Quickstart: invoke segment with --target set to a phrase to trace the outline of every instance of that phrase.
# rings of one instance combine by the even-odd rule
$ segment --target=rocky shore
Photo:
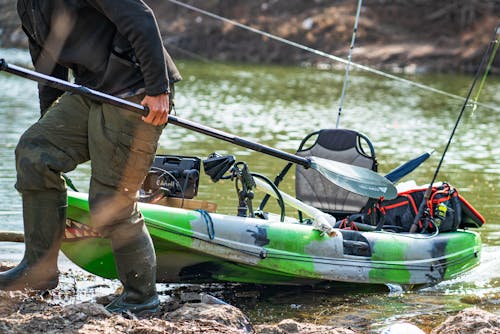
[[[91,302],[78,302],[77,295],[84,293],[77,282],[85,282],[95,285],[91,289],[103,288],[98,282],[92,282],[92,277],[83,277],[71,272],[63,272],[62,281],[57,289],[45,292],[23,291],[0,292],[0,334],[35,333],[69,333],[93,334],[97,333],[108,334],[128,333],[135,334],[143,333],[202,334],[230,333],[253,334],[290,334],[294,333],[309,334],[315,333],[330,334],[348,334],[367,333],[370,326],[355,318],[343,322],[342,327],[320,325],[293,319],[281,319],[273,323],[264,323],[254,324],[243,311],[216,297],[217,293],[209,292],[203,286],[179,287],[165,294],[161,292],[161,308],[158,314],[146,318],[138,319],[132,315],[118,315],[110,313],[103,307],[114,298],[119,291],[101,296],[94,295]],[[398,333],[413,334],[429,333],[434,334],[489,334],[500,333],[500,316],[483,310],[477,307],[471,307],[450,315],[446,320],[437,326],[420,330],[417,325],[406,322],[396,323],[382,331],[386,334]],[[0,272],[14,267],[7,263],[0,263]],[[233,294],[238,291],[228,288],[223,291],[227,294]]]
[[[443,2],[428,0],[376,0],[364,2],[361,12],[353,58],[354,62],[396,72],[474,72],[498,22],[500,1],[478,1],[458,0]],[[191,58],[207,60],[263,63],[300,64],[343,67],[342,63],[334,63],[329,59],[259,34],[241,28],[217,18],[183,7],[168,0],[145,0],[154,9],[166,45],[175,58]],[[183,2],[221,17],[237,21],[242,24],[332,55],[346,59],[348,54],[353,31],[357,2],[353,0],[336,1],[316,0],[312,1],[290,0],[247,1],[241,0],[224,1],[219,0],[187,0]],[[0,47],[26,47],[26,39],[19,25],[15,7],[16,0],[0,0]],[[493,72],[500,73],[500,58],[493,65]]]
[[[163,304],[159,314],[147,318],[139,319],[132,316],[110,314],[101,303],[109,301],[105,298],[96,303],[80,303],[62,306],[52,303],[49,294],[42,295],[31,293],[0,291],[0,332],[6,334],[31,333],[76,333],[89,334],[104,333],[108,334],[121,333],[137,334],[142,333],[166,333],[187,334],[204,333],[281,334],[301,333],[346,334],[364,333],[350,327],[337,327],[298,322],[292,319],[286,319],[274,324],[265,324],[253,325],[246,315],[237,308],[227,304],[218,303],[218,299],[195,302],[172,305],[176,303]],[[432,329],[429,333],[436,334],[492,334],[500,332],[500,317],[477,308],[469,308],[449,317],[440,325]],[[385,329],[385,333],[426,333],[410,323],[399,323]]]

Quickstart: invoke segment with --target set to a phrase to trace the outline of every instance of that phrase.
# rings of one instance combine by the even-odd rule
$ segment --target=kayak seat
[[[323,129],[314,132],[305,137],[302,141],[296,154],[303,157],[313,156],[366,168],[377,172],[378,165],[373,145],[367,136],[357,131],[346,129]],[[353,193],[338,186],[315,170],[297,165],[295,183],[296,197],[305,203],[333,215],[338,219],[354,213],[358,213],[367,203],[370,198]]]
[[[322,129],[308,134],[301,142],[296,154],[302,157],[314,156],[326,159],[333,160],[370,169],[376,172],[378,166],[373,145],[367,136],[357,131],[346,129]],[[322,211],[334,215],[337,219],[359,211],[367,204],[368,198],[348,191],[334,184],[315,170],[297,166],[296,171],[295,189],[297,199]],[[275,185],[279,185],[294,164],[288,163],[274,181]],[[269,195],[265,195],[258,209],[262,211],[269,198]]]

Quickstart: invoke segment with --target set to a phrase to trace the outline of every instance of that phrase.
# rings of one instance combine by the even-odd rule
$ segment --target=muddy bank
[[[70,271],[62,273],[60,287],[50,292],[17,291],[9,292],[0,291],[0,333],[10,334],[19,333],[129,333],[254,333],[261,334],[318,333],[343,334],[366,333],[371,327],[358,318],[346,319],[341,326],[325,326],[293,319],[281,319],[273,323],[255,323],[240,309],[227,303],[219,297],[226,296],[225,300],[231,300],[231,296],[252,293],[236,285],[212,287],[201,285],[177,286],[173,289],[160,291],[161,307],[159,314],[138,320],[135,316],[110,314],[104,307],[119,291],[102,295],[96,291],[104,289],[108,292],[119,286],[108,280],[103,284],[92,277],[85,277]],[[440,334],[455,333],[471,334],[476,333],[491,334],[500,332],[500,316],[472,307],[451,315],[441,324],[433,328],[422,328],[428,333]],[[395,324],[407,332],[418,324]],[[92,301],[80,302],[81,294],[89,296],[93,293]],[[0,267],[0,271],[6,270],[13,265],[2,263]],[[87,281],[86,288],[80,283]]]
[[[62,306],[52,303],[50,295],[33,294],[18,292],[0,292],[0,332],[5,334],[26,333],[127,333],[247,333],[269,334],[306,333],[354,334],[363,332],[350,327],[339,327],[327,326],[298,322],[292,319],[285,319],[276,324],[268,324],[252,325],[251,321],[236,307],[229,305],[208,302],[186,303],[177,306],[172,309],[172,305],[164,304],[159,314],[147,318],[139,319],[132,316],[126,316],[111,314],[106,310],[102,304],[88,302]],[[442,324],[429,332],[436,334],[458,333],[467,334],[491,334],[500,332],[500,317],[476,308],[470,308],[450,317]],[[404,330],[415,330],[417,326],[406,323],[402,323],[398,328]]]
[[[475,70],[498,22],[500,1],[479,1],[457,0],[444,3],[431,0],[390,1],[377,0],[363,2],[353,57],[353,61],[382,69],[399,72],[471,72]],[[191,58],[207,60],[252,62],[257,63],[306,64],[334,65],[343,68],[342,64],[258,34],[237,27],[192,10],[182,7],[167,0],[145,0],[156,12],[160,28],[166,45],[175,58]],[[337,1],[316,0],[312,1],[288,0],[250,1],[238,0],[227,1],[219,0],[186,0],[185,3],[294,42],[346,59],[348,54],[354,24],[357,2],[353,0]],[[26,38],[20,29],[15,9],[15,0],[0,0],[0,47],[26,47]],[[498,58],[493,67],[494,73],[499,73],[500,63]]]
[[[177,333],[181,334],[202,333],[312,333],[350,334],[359,332],[346,328],[339,328],[303,323],[288,319],[277,324],[262,324],[254,325],[241,310],[216,297],[224,287],[211,288],[201,285],[179,285],[167,291],[160,291],[161,307],[157,315],[139,319],[130,314],[118,315],[110,313],[103,307],[119,294],[119,289],[113,293],[101,295],[98,291],[109,291],[118,286],[109,280],[103,283],[93,277],[85,277],[80,273],[62,272],[60,285],[54,290],[45,292],[31,291],[0,291],[0,334],[27,333],[130,333]],[[93,301],[79,302],[81,293],[89,297],[89,291],[94,291]],[[0,272],[14,267],[7,263],[0,263]],[[238,293],[238,286],[233,285],[234,291],[228,291],[227,286],[224,292],[226,294]],[[86,280],[90,284],[86,286],[79,284]]]
[[[240,309],[225,302],[245,293],[248,297],[252,293],[237,284],[221,285],[179,285],[160,287],[159,291],[161,303],[160,311],[155,315],[139,319],[130,314],[118,315],[109,313],[104,307],[121,292],[119,282],[108,280],[103,280],[79,271],[68,270],[61,273],[59,286],[54,290],[42,292],[38,291],[0,291],[0,334],[27,333],[104,333],[108,334],[119,333],[177,333],[181,334],[208,333],[317,333],[348,334],[360,332],[346,328],[338,328],[298,322],[288,319],[277,324],[254,324]],[[2,262],[0,266],[0,272],[14,267],[11,263]]]

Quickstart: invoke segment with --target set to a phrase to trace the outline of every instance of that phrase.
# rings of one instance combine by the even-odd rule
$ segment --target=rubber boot
[[[19,290],[28,288],[38,290],[54,289],[58,284],[58,279],[59,273],[57,264],[58,254],[62,240],[65,227],[67,202],[66,192],[50,191],[44,192],[27,192],[22,194],[23,206],[25,249],[23,260],[16,267],[5,272],[0,273],[0,290]]]
[[[159,301],[155,283],[156,283],[156,258],[152,242],[148,233],[145,230],[142,235],[126,245],[114,251],[116,266],[120,281],[123,285],[123,291],[120,296],[105,307],[109,312],[125,314],[130,312],[139,317],[156,313],[159,309]]]

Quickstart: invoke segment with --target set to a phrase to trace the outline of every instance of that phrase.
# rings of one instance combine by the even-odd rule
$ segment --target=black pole
[[[4,59],[0,59],[0,70],[32,80],[37,81],[38,83],[58,89],[82,95],[99,102],[110,104],[146,116],[149,112],[147,107],[122,99],[79,85],[63,80],[46,75],[14,65],[7,63]],[[168,122],[175,125],[207,135],[219,139],[262,153],[301,165],[307,168],[311,167],[311,160],[242,138],[216,129],[171,115],[168,115]]]
[[[410,233],[414,233],[417,229],[418,223],[422,217],[427,207],[427,203],[431,195],[433,186],[452,140],[461,119],[463,115],[475,86],[478,79],[490,52],[494,44],[498,43],[498,37],[496,36],[500,34],[500,25],[498,25],[493,33],[493,37],[486,50],[479,65],[476,70],[473,81],[469,89],[468,93],[464,102],[461,109],[449,138],[437,167],[435,171],[432,179],[425,193],[422,201],[420,204],[418,212],[414,219],[414,220],[410,229]]]

